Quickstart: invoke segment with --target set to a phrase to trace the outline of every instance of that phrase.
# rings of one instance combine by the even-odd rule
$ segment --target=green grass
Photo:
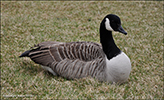
[[[122,99],[164,99],[163,88],[164,90],[163,81],[163,16],[163,2],[156,2],[158,1],[150,2],[106,2],[108,1],[100,2],[88,2],[76,1],[72,2],[68,1],[56,2],[2,2],[1,9],[1,99],[23,99],[58,99],[64,98],[73,99]],[[43,70],[40,65],[37,65],[28,58],[19,58],[18,56],[26,50],[30,49],[31,46],[40,42],[47,41],[60,41],[64,42],[79,41],[90,41],[99,43],[99,26],[102,19],[109,13],[117,14],[121,18],[124,29],[128,32],[127,36],[115,32],[113,33],[116,43],[122,51],[123,51],[130,57],[132,65],[132,70],[129,79],[125,84],[119,85],[98,82],[98,81],[90,77],[76,80],[69,80],[59,77],[55,77]]]

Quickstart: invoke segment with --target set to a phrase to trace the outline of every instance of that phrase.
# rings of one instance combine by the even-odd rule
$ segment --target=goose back
[[[90,42],[72,42],[68,43],[58,42],[49,41],[47,42],[43,42],[34,46],[30,52],[28,56],[36,63],[41,64],[41,65],[50,67],[55,73],[59,75],[68,79],[80,78],[85,77],[90,75],[91,76],[99,79],[100,80],[105,77],[104,73],[103,73],[106,65],[105,60],[105,54],[103,53],[101,45],[96,43]]]

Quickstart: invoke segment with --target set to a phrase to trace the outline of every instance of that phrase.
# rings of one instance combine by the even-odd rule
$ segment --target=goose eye
[[[114,20],[111,20],[111,22],[114,22]]]
[[[121,26],[119,25],[121,24],[117,24],[117,27]]]

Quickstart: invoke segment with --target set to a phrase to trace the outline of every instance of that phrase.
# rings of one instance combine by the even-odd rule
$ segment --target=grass
[[[155,1],[147,2],[114,2],[100,1],[102,2],[94,1],[87,2],[81,1],[73,1],[75,2],[68,1],[46,2],[27,2],[2,2],[1,9],[1,99],[55,99],[61,99],[65,98],[70,99],[74,98],[75,99],[164,99],[163,88],[164,90],[163,81],[163,31],[163,1],[159,2]],[[130,57],[132,65],[132,70],[129,79],[125,84],[119,85],[98,82],[98,81],[90,77],[76,80],[69,80],[59,77],[55,77],[43,70],[40,65],[37,65],[28,58],[19,58],[18,56],[23,52],[35,44],[45,41],[60,41],[64,42],[79,41],[90,41],[99,43],[99,26],[101,21],[105,15],[110,13],[117,14],[121,18],[124,29],[128,32],[127,36],[115,32],[113,33],[116,43],[122,51],[123,51]]]

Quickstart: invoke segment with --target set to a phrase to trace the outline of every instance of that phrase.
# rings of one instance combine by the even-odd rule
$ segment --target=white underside
[[[50,72],[51,73],[55,76],[57,75],[51,68],[46,66],[42,66],[43,69]]]
[[[131,63],[129,58],[124,52],[120,52],[122,53],[118,55],[117,56],[112,58],[113,59],[108,60],[106,56],[106,60],[107,70],[106,68],[107,79],[106,81],[110,82],[121,83],[126,81],[129,77],[129,76],[131,69]]]

